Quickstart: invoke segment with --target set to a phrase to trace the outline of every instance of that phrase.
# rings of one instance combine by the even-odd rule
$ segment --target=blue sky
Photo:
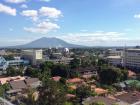
[[[0,3],[0,46],[4,46],[24,44],[36,39],[43,37],[56,37],[64,40],[71,43],[84,45],[95,46],[113,46],[134,45],[140,45],[140,0],[1,0]]]

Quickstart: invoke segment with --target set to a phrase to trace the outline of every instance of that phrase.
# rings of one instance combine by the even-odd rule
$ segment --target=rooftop
[[[98,96],[96,97],[90,97],[84,100],[86,101],[83,101],[83,104],[85,105],[89,105],[95,102],[102,102],[106,104],[104,105],[112,105],[112,104],[117,102],[117,101],[107,97]]]
[[[25,80],[25,77],[17,76],[13,77],[8,77],[0,78],[0,83],[3,84],[4,84],[11,81],[16,81]]]
[[[67,83],[78,83],[84,81],[82,79],[78,78],[72,78],[74,79],[69,79],[68,78]]]
[[[120,56],[109,56],[106,58],[111,59],[120,59],[122,57]]]
[[[57,82],[58,81],[62,78],[60,76],[56,76],[51,78],[53,79],[53,80]]]
[[[136,92],[130,92],[126,93],[116,96],[116,98],[121,100],[125,102],[128,102],[129,104],[133,104],[139,101],[140,101],[140,92],[134,91]]]
[[[104,89],[100,88],[95,88],[94,90],[97,94],[101,95],[102,94],[106,94],[108,91]]]
[[[13,90],[20,89],[26,89],[27,87],[27,86],[23,80],[19,81],[14,81],[10,82],[10,85]]]

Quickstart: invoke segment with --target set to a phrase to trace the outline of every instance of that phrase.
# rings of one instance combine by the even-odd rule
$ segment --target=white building
[[[6,51],[4,50],[0,50],[0,54],[1,56],[6,55],[7,55]]]
[[[120,56],[108,56],[107,59],[109,64],[116,65],[114,66],[121,65],[122,65],[123,61],[122,57]]]
[[[115,66],[119,65],[123,65],[123,60],[124,50],[122,49],[118,49],[114,48],[112,49],[108,49],[106,53],[106,58],[109,64],[111,64]]]
[[[110,53],[114,55],[107,56],[106,59],[107,59],[109,64],[116,65],[120,65],[121,64],[123,66],[137,70],[138,69],[140,69],[140,48],[130,48],[123,50],[123,51],[122,55],[120,52],[120,55],[117,51],[116,54],[114,50],[113,52],[115,53]]]
[[[140,67],[140,49],[136,48],[132,48],[134,49],[127,49],[125,50],[124,59],[124,65],[127,67],[139,69]]]
[[[107,52],[107,56],[123,56],[123,52],[125,52],[121,49],[118,49],[114,48],[112,49],[108,49]]]
[[[22,53],[22,57],[26,59],[30,60],[31,64],[34,65],[35,65],[43,59],[43,53],[42,49],[38,50],[23,50]]]

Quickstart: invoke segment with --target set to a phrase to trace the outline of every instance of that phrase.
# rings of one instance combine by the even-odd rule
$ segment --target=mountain
[[[60,39],[56,38],[48,38],[45,37],[38,39],[29,43],[23,45],[13,46],[9,48],[54,48],[58,47],[69,48],[75,48],[84,47],[86,46],[77,45],[68,43]]]

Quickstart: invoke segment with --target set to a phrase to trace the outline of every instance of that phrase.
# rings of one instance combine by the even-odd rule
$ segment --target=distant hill
[[[84,47],[86,46],[77,45],[68,43],[60,39],[56,38],[48,38],[45,37],[38,39],[29,43],[23,45],[13,46],[9,47],[12,48],[54,48],[59,47],[66,48],[64,47],[71,48],[79,48]]]

